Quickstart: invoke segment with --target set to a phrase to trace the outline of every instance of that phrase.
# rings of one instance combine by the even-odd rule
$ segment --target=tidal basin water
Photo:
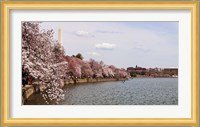
[[[128,80],[124,82],[120,81],[107,82],[89,83],[72,85],[64,87],[65,93],[65,100],[60,102],[59,104],[64,105],[177,105],[178,103],[178,78],[134,78]],[[28,100],[27,104],[32,105],[41,105],[45,104],[45,103],[40,94],[33,94]]]

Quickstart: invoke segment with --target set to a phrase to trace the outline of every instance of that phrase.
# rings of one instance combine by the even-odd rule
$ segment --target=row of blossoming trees
[[[53,38],[53,34],[54,34],[53,30],[47,30],[47,31],[38,29],[40,23],[36,22],[23,22],[22,25],[22,81],[24,86],[27,82],[27,78],[31,78],[39,84],[45,85],[45,90],[41,92],[42,95],[47,104],[52,101],[57,103],[64,98],[64,92],[61,87],[62,81],[61,79],[72,79],[74,80],[80,78],[124,78],[128,77],[128,73],[124,69],[120,69],[113,66],[104,65],[103,62],[98,62],[92,59],[88,61],[83,60],[73,56],[69,56],[65,55],[64,48]]]
[[[65,56],[65,58],[68,63],[68,68],[66,73],[66,77],[67,76],[71,78],[117,78],[115,79],[123,78],[127,78],[128,76],[128,74],[125,69],[121,69],[117,68],[116,67],[112,65],[108,66],[109,65],[104,65],[102,61],[99,62],[94,60],[95,59],[91,59],[88,61],[82,60],[78,58],[71,56]]]

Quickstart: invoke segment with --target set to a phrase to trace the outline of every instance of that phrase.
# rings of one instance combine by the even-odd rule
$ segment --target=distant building
[[[177,75],[178,75],[178,68],[164,68],[163,71],[164,74],[169,74],[170,76]]]
[[[136,65],[135,69],[134,67],[128,67],[127,70],[131,75],[135,74],[144,75],[147,69],[142,67],[140,67]]]
[[[150,68],[146,69],[147,68],[140,67],[136,65],[135,69],[134,67],[129,67],[127,68],[127,72],[129,72],[132,77],[135,77],[139,75],[145,77],[178,77],[178,68],[156,68],[158,67],[154,68]]]

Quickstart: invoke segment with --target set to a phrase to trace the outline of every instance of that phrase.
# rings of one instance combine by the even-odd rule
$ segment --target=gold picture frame
[[[198,36],[199,34],[198,27],[199,29],[198,9],[199,9],[197,0],[192,2],[2,2],[2,43],[1,47],[2,75],[2,82],[1,80],[2,88],[2,112],[1,117],[3,126],[7,126],[20,125],[25,126],[30,125],[34,125],[38,126],[45,125],[53,126],[54,125],[61,126],[65,125],[72,126],[118,126],[149,125],[155,125],[160,126],[165,125],[169,125],[176,126],[174,125],[185,126],[197,126],[199,122],[199,107],[198,102],[199,98],[198,87],[199,80],[198,77],[199,75],[198,68],[199,40]],[[191,43],[192,50],[191,62],[192,68],[191,72],[192,76],[191,88],[192,92],[191,99],[191,118],[10,118],[9,113],[10,115],[10,84],[10,69],[9,65],[11,64],[9,58],[10,60],[10,24],[9,26],[10,18],[10,10],[27,10],[60,10],[64,9],[69,10],[92,10],[96,9],[101,10],[136,10],[134,9],[144,10],[191,10],[191,24],[192,38]]]

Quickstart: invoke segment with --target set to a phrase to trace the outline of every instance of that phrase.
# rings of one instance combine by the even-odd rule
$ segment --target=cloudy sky
[[[65,49],[65,53],[68,55],[73,55],[78,53],[82,54],[85,60],[94,59],[98,61],[102,60],[106,64],[110,65],[114,65],[117,67],[124,68],[131,67],[136,65],[147,68],[154,67],[162,67],[160,68],[169,67],[178,67],[178,22],[42,22],[41,25],[41,29],[53,29],[55,33],[54,38],[58,41],[58,29],[61,28],[62,30],[63,45]]]

